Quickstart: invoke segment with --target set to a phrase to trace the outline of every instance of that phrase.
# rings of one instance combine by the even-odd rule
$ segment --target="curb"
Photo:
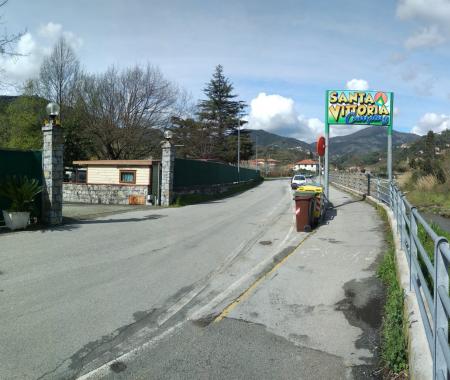
[[[408,352],[409,378],[421,380],[432,379],[432,369],[433,367],[431,353],[428,344],[417,300],[414,291],[409,289],[409,268],[405,252],[401,248],[399,235],[397,232],[397,224],[394,218],[394,214],[388,206],[371,196],[366,196],[366,199],[384,208],[388,216],[390,227],[393,234],[395,247],[397,276],[403,289],[405,295],[404,312],[408,325]],[[363,193],[339,184],[331,183],[335,187],[350,193],[361,196]]]

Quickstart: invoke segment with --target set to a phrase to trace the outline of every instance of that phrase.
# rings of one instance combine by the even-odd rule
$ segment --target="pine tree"
[[[236,160],[230,161],[230,145],[227,141],[232,133],[237,130],[239,124],[243,126],[244,122],[240,120],[246,107],[245,102],[236,100],[237,95],[233,93],[234,88],[229,79],[225,77],[222,66],[218,64],[212,78],[203,90],[207,98],[199,102],[199,121],[206,125],[209,131],[210,139],[213,143],[212,152],[215,157],[231,162]]]
[[[425,152],[427,157],[430,158],[434,158],[435,156],[435,135],[433,131],[431,130],[429,131],[428,132],[425,141]]]

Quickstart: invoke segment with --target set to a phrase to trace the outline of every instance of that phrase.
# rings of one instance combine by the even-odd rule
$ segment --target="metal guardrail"
[[[438,235],[424,219],[415,207],[411,205],[395,183],[390,184],[388,180],[374,177],[369,174],[340,172],[330,173],[330,181],[358,191],[371,196],[388,205],[393,212],[397,225],[397,230],[402,248],[406,254],[409,267],[410,292],[413,288],[417,299],[433,363],[433,379],[449,379],[450,359],[450,354],[448,330],[450,314],[449,279],[450,248],[446,238]],[[426,249],[427,241],[433,243],[433,249]]]

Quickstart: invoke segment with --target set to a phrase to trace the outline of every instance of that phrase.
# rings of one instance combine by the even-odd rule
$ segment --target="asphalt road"
[[[188,207],[137,211],[80,222],[45,231],[29,231],[0,235],[0,379],[64,379],[75,378],[97,368],[119,356],[155,341],[188,318],[201,325],[216,315],[263,273],[271,269],[276,262],[293,250],[306,235],[293,233],[293,203],[287,179],[267,182],[256,188],[231,198]]]
[[[268,272],[255,281],[215,318],[198,318],[199,311],[186,320],[180,321],[138,350],[123,356],[83,378],[83,380],[104,379],[110,380],[149,379],[201,379],[216,380],[229,379],[264,380],[283,379],[326,380],[351,379],[357,380],[381,378],[379,358],[380,334],[384,296],[383,286],[375,273],[384,250],[384,227],[375,209],[365,202],[332,188],[330,194],[334,206],[328,213],[324,223],[315,230],[284,258],[275,260],[277,264]]]

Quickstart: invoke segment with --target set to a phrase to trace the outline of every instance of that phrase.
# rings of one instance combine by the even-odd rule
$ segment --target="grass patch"
[[[423,226],[419,224],[418,229],[418,236],[424,248],[429,255],[433,263],[434,260],[434,243],[432,239],[428,234]],[[446,237],[450,242],[450,232],[444,231],[441,227],[434,222],[430,224],[431,229],[439,236]]]
[[[434,265],[434,248],[435,250],[434,242],[423,226],[419,224],[418,227],[418,238],[429,257],[432,264]],[[432,274],[428,270],[425,263],[421,257],[421,256],[418,252],[418,260],[420,267],[425,279],[431,294],[433,294],[433,286]],[[441,228],[435,223],[431,223],[430,226],[438,236],[446,237],[449,242],[450,240],[450,233],[446,231]]]
[[[378,269],[378,275],[386,287],[386,298],[381,335],[381,357],[383,365],[385,368],[385,378],[400,378],[402,375],[407,376],[408,365],[407,342],[407,321],[404,314],[404,294],[397,277],[394,237],[389,224],[387,214],[383,207],[377,205],[376,208],[384,223],[387,247],[387,250]]]
[[[248,182],[234,185],[234,186],[225,192],[213,194],[185,194],[176,196],[173,205],[175,207],[180,207],[188,205],[206,202],[226,198],[250,189],[258,185],[263,182],[262,178],[261,180]]]
[[[440,214],[440,215],[450,217],[450,192],[442,186],[436,186],[433,190],[427,191],[423,191],[416,189],[412,190],[407,193],[407,199],[414,205],[420,209],[425,209],[432,212]]]

